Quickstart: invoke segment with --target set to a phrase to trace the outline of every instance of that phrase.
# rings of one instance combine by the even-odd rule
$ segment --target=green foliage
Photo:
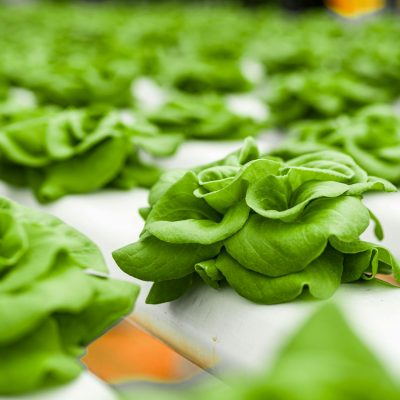
[[[121,6],[59,5],[47,5],[16,9],[4,6],[0,10],[0,44],[3,56],[0,62],[0,78],[11,85],[31,89],[37,94],[41,102],[70,106],[86,106],[100,103],[123,107],[130,106],[132,102],[130,87],[133,80],[142,75],[151,76],[164,85],[171,85],[185,92],[206,92],[211,91],[224,92],[245,91],[251,89],[252,85],[241,69],[240,56],[245,38],[252,29],[250,15],[241,15],[238,9],[218,6],[210,9],[201,6],[193,8],[180,5],[173,7],[168,5],[125,7]],[[240,23],[245,22],[244,28],[231,29]],[[207,45],[203,35],[207,23]]]
[[[357,77],[347,73],[337,73],[329,71],[311,71],[285,75],[274,78],[273,87],[268,100],[274,119],[274,124],[284,126],[303,119],[320,119],[334,117],[343,114],[349,114],[362,107],[367,105],[381,102],[390,101],[390,96],[384,88],[373,87]]]
[[[376,105],[365,108],[353,116],[341,116],[337,118],[320,121],[305,121],[294,126],[291,133],[284,142],[273,154],[288,159],[312,152],[324,150],[339,150],[352,156],[356,162],[370,174],[389,180],[396,185],[400,185],[400,117],[391,106]]]
[[[43,107],[34,108],[27,112],[23,109],[13,112],[6,110],[2,113],[4,122],[0,129],[0,178],[12,184],[31,187],[40,202],[49,202],[71,193],[87,193],[108,186],[126,189],[139,185],[149,187],[157,180],[161,172],[157,167],[145,164],[140,160],[139,149],[155,156],[167,156],[173,154],[182,141],[182,134],[161,134],[155,126],[137,121],[128,113],[97,106],[92,108],[59,110]]]
[[[200,5],[138,4],[133,6],[45,4],[15,8],[0,6],[0,138],[0,178],[12,183],[31,187],[40,201],[51,201],[70,193],[90,192],[106,187],[130,188],[136,186],[150,187],[161,174],[155,162],[143,163],[139,153],[143,150],[156,157],[172,155],[184,138],[209,139],[235,139],[256,135],[264,128],[272,125],[284,127],[305,119],[320,119],[354,113],[363,106],[396,100],[400,90],[399,25],[397,19],[384,15],[362,24],[346,25],[321,12],[293,17],[268,8],[259,8],[256,13],[236,6],[205,4]],[[233,111],[226,104],[230,94],[245,94],[264,102],[271,113],[267,121],[257,121]],[[143,76],[157,84],[167,100],[160,108],[148,112],[140,96],[135,96],[135,84]],[[62,147],[61,154],[47,146],[48,134]],[[123,114],[133,115],[136,122],[127,123]],[[369,172],[369,168],[354,155],[358,162]],[[374,165],[371,173],[381,176]],[[393,170],[386,176],[398,174]]]
[[[108,279],[103,276],[107,269],[99,249],[85,236],[54,217],[25,208],[4,198],[0,198],[0,233],[1,237],[0,254],[0,394],[7,395],[21,393],[67,382],[77,377],[83,368],[76,359],[83,355],[85,347],[131,310],[138,294],[138,287],[122,281]]]
[[[185,136],[200,139],[233,139],[244,138],[248,136],[253,136],[259,133],[262,127],[266,125],[266,121],[256,121],[252,118],[238,115],[231,111],[228,106],[227,102],[224,98],[213,95],[194,96],[178,94],[170,98],[163,106],[146,116],[150,122],[158,126],[162,132],[179,132],[184,134]]]
[[[239,7],[208,3],[202,5],[138,4],[134,6],[46,5],[16,9],[4,6],[0,8],[0,45],[2,52],[0,63],[0,79],[8,85],[27,88],[35,92],[42,103],[79,107],[101,103],[121,107],[132,107],[131,83],[140,76],[149,76],[164,87],[176,89],[185,93],[214,93],[221,94],[256,90],[260,94],[277,90],[271,101],[280,123],[290,122],[295,118],[310,117],[310,103],[317,115],[331,115],[348,110],[340,105],[341,97],[353,107],[358,107],[368,102],[379,102],[384,98],[390,100],[398,96],[400,85],[400,55],[397,44],[400,34],[397,18],[384,15],[362,24],[345,24],[322,12],[316,12],[294,17],[266,8],[259,8],[256,13]],[[244,67],[246,59],[262,64],[264,73],[257,79]],[[302,83],[307,94],[290,99],[294,79]],[[312,90],[323,90],[324,105],[319,111]],[[292,107],[293,99],[303,111],[284,117],[285,109]],[[288,86],[285,96],[275,108],[276,96],[282,97],[283,86]],[[280,77],[277,87],[268,87],[270,78]],[[376,100],[372,94],[380,94]]]
[[[287,162],[271,157],[261,157],[252,140],[247,139],[243,148],[216,163],[188,171],[173,171],[164,175],[151,191],[149,198],[150,208],[142,211],[146,222],[139,241],[114,252],[114,258],[124,271],[140,279],[155,282],[148,299],[152,304],[172,300],[183,294],[193,283],[192,275],[198,275],[209,285],[217,288],[224,280],[242,296],[258,303],[271,304],[294,300],[307,289],[313,297],[324,299],[333,295],[340,283],[373,278],[378,273],[393,273],[400,279],[399,266],[391,254],[381,246],[360,240],[360,236],[370,224],[371,214],[362,201],[363,193],[371,191],[395,191],[394,186],[382,179],[367,175],[349,156],[333,151],[322,151],[294,158]],[[381,238],[381,228],[377,222],[376,234]]]
[[[392,101],[399,97],[400,85],[399,65],[400,56],[397,44],[400,36],[399,26],[397,16],[384,15],[356,24],[347,24],[342,21],[334,19],[328,14],[314,12],[295,17],[271,12],[260,26],[260,30],[250,39],[246,51],[247,56],[258,60],[263,64],[269,83],[266,89],[266,98],[271,107],[275,123],[285,127],[296,121],[306,119],[332,117],[353,112],[365,105]]]

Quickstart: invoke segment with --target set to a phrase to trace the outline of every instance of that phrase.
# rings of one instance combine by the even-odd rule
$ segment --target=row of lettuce
[[[118,7],[47,6],[19,9],[0,8],[2,59],[0,63],[0,79],[8,84],[30,89],[37,93],[41,102],[66,106],[85,106],[100,102],[125,108],[135,102],[130,93],[131,82],[141,76],[148,76],[164,87],[178,90],[187,94],[215,93],[220,94],[257,91],[260,96],[268,101],[279,122],[289,122],[294,118],[316,116],[333,116],[372,101],[382,101],[397,97],[400,86],[400,51],[397,44],[400,33],[397,17],[385,16],[360,24],[347,24],[321,12],[295,18],[270,9],[251,11],[229,7],[174,6]],[[290,113],[280,108],[287,106],[294,97],[309,108],[297,108]]]
[[[231,111],[214,96],[203,103],[195,102],[187,104],[171,102],[159,113],[150,118],[143,118],[128,110],[120,110],[99,106],[82,109],[64,109],[32,106],[26,102],[27,93],[19,89],[12,91],[13,98],[0,111],[2,125],[0,139],[0,179],[12,185],[30,187],[40,202],[50,202],[70,193],[88,193],[104,188],[130,189],[137,186],[150,188],[159,179],[163,171],[157,164],[156,158],[173,156],[187,137],[208,138],[242,138],[256,134],[262,124],[250,117],[240,116]],[[374,105],[363,108],[352,116],[344,115],[329,119],[301,121],[293,125],[283,142],[269,154],[288,160],[304,154],[325,150],[340,151],[350,156],[370,174],[390,181],[396,186],[400,184],[400,116],[391,105]],[[25,104],[21,106],[21,98],[25,98]]]
[[[158,111],[145,114],[137,113],[130,109],[119,109],[106,105],[94,105],[83,108],[63,108],[55,105],[49,106],[39,105],[36,97],[32,92],[19,88],[10,88],[5,91],[5,99],[0,105],[0,179],[14,185],[31,187],[40,202],[52,201],[70,193],[87,193],[106,187],[129,189],[136,186],[151,187],[158,179],[162,171],[156,164],[154,158],[172,156],[187,137],[202,139],[237,139],[258,133],[262,125],[259,120],[246,116],[235,114],[222,99],[215,95],[210,95],[197,101],[193,99],[189,102],[178,94],[174,94]],[[79,170],[79,180],[75,179]]]
[[[136,186],[151,187],[162,174],[153,157],[171,157],[186,139],[237,139],[255,135],[272,127],[293,128],[296,132],[278,154],[286,158],[304,151],[325,148],[337,149],[348,153],[370,173],[388,179],[396,185],[399,180],[400,121],[391,105],[398,96],[400,84],[400,52],[397,45],[400,29],[395,17],[385,16],[360,24],[346,24],[322,13],[293,17],[268,9],[253,12],[231,7],[171,6],[124,7],[62,6],[44,5],[18,8],[0,7],[0,45],[2,52],[0,65],[0,179],[13,184],[31,187],[40,202],[51,201],[70,193],[85,193],[108,187],[128,189]],[[236,100],[252,99],[249,113],[241,111]],[[298,123],[305,120],[327,120],[332,122],[309,123],[299,128]],[[79,183],[75,178],[77,170],[81,171]]]

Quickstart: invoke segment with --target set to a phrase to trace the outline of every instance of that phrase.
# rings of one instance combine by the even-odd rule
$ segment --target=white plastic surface
[[[40,391],[34,394],[9,397],[0,397],[0,400],[117,400],[117,396],[115,394],[110,388],[89,372],[84,372],[78,379],[66,385],[57,388]]]
[[[228,370],[249,369],[259,369],[272,362],[279,347],[312,309],[322,303],[315,301],[298,301],[286,304],[270,306],[255,305],[244,299],[228,288],[219,291],[203,286],[172,303],[156,306],[143,303],[151,284],[140,282],[142,289],[135,312],[131,318],[198,364],[219,375],[224,375]],[[127,192],[105,191],[88,195],[66,197],[50,205],[44,206],[37,204],[28,190],[15,189],[3,185],[1,193],[21,203],[51,212],[91,237],[102,249],[108,262],[113,276],[136,281],[119,270],[112,259],[111,251],[138,239],[143,224],[137,212],[138,208],[146,205],[147,191],[138,189]],[[342,285],[333,299],[342,303],[354,327],[377,352],[394,373],[400,371],[400,347],[398,343],[400,335],[400,290],[373,283]],[[400,258],[400,194],[383,194],[367,196],[366,202],[381,220],[386,233],[384,243]],[[175,158],[164,163],[169,167],[186,167],[215,160],[224,156],[238,147],[239,143],[205,143],[186,143]],[[276,135],[260,137],[264,151],[277,141]],[[373,240],[369,231],[368,239]]]

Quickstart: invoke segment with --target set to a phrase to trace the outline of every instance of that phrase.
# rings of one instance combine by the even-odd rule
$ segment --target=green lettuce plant
[[[365,108],[352,117],[343,115],[335,119],[320,121],[307,121],[297,124],[282,145],[272,153],[286,159],[292,158],[306,153],[330,149],[343,151],[353,157],[356,162],[370,174],[389,180],[396,185],[400,185],[400,117],[391,106],[378,105]]]
[[[350,29],[343,29],[343,24],[339,21],[324,13],[317,14],[305,13],[290,19],[285,13],[271,13],[272,9],[265,17],[269,19],[263,22],[257,33],[250,38],[247,50],[250,56],[260,60],[265,67],[267,74],[271,76],[284,73],[289,74],[295,72],[323,69],[336,69],[342,58],[347,58],[347,50],[351,41],[349,41]],[[364,48],[364,54],[369,52]],[[358,29],[364,29],[359,25]],[[337,52],[340,47],[341,51]]]
[[[41,115],[32,117],[28,114],[26,118],[6,124],[0,128],[0,178],[12,184],[31,187],[40,202],[49,202],[71,193],[88,193],[105,187],[130,188],[136,186],[149,187],[157,180],[161,172],[158,167],[141,162],[139,150],[143,150],[153,156],[167,156],[174,153],[182,140],[181,134],[161,134],[155,126],[139,120],[135,121],[130,114],[98,107],[83,109],[74,109],[55,112],[49,112],[45,108]]]
[[[342,62],[342,68],[359,77],[365,82],[369,82],[375,86],[383,87],[397,100],[400,86],[400,76],[398,73],[400,66],[400,50],[396,45],[400,31],[396,14],[388,13],[382,20],[378,19],[369,22],[364,29],[352,31],[344,38],[348,42],[346,54]],[[368,46],[364,45],[368,42]]]
[[[351,113],[367,105],[390,101],[391,98],[385,89],[364,82],[355,76],[345,72],[340,73],[327,70],[317,70],[309,72],[301,72],[277,76],[272,80],[267,99],[273,115],[275,124],[283,126],[287,126],[298,120],[331,118],[346,113]]]
[[[37,95],[41,103],[80,107],[96,104],[111,104],[117,106],[128,106],[131,101],[129,89],[131,81],[138,75],[138,63],[132,55],[134,46],[123,43],[114,35],[117,19],[121,19],[121,12],[116,13],[112,6],[106,13],[83,6],[75,8],[68,5],[48,5],[25,8],[13,11],[3,6],[0,10],[1,28],[1,36],[8,32],[9,41],[0,39],[4,57],[0,63],[0,75],[11,84],[33,90]]]
[[[147,298],[147,303],[159,303],[174,300],[187,291],[198,277],[211,286],[217,289],[224,280],[242,296],[257,303],[273,304],[293,300],[307,290],[314,298],[324,299],[332,296],[341,283],[374,278],[377,273],[394,274],[400,280],[399,266],[389,251],[378,245],[360,240],[360,236],[367,228],[372,218],[376,224],[375,232],[379,239],[383,234],[378,221],[362,202],[362,194],[369,191],[396,191],[395,187],[385,180],[370,176],[347,155],[332,151],[317,152],[284,162],[277,158],[261,157],[253,141],[249,138],[242,149],[213,164],[187,171],[179,170],[166,173],[152,189],[149,196],[149,207],[140,211],[146,222],[139,240],[114,252],[114,257],[120,268],[136,278],[155,282]]]
[[[248,116],[238,115],[229,109],[226,98],[214,95],[208,95],[196,96],[179,94],[175,94],[163,105],[158,109],[147,115],[149,121],[159,127],[162,132],[181,132],[187,137],[191,137],[199,139],[237,139],[258,134],[263,126],[267,125],[266,121],[257,121]]]
[[[82,370],[82,365],[76,360],[84,354],[86,346],[131,310],[138,293],[138,287],[127,282],[108,279],[106,275],[108,271],[99,249],[85,236],[56,218],[52,216],[26,208],[3,197],[0,200],[0,326],[0,395],[13,395],[67,382],[77,377]]]
[[[251,90],[253,86],[251,81],[246,75],[242,69],[241,65],[235,60],[225,61],[217,58],[213,60],[204,60],[189,54],[181,56],[170,56],[162,62],[163,67],[158,78],[161,81],[185,93],[201,93],[214,92],[219,93],[242,92]]]

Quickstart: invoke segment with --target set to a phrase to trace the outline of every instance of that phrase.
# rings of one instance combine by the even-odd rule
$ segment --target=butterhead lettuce
[[[271,109],[275,124],[286,127],[299,120],[333,118],[345,113],[350,114],[367,105],[391,101],[389,93],[381,87],[369,84],[354,75],[344,72],[331,71],[323,69],[287,74],[278,75],[273,79],[267,98],[268,103]]]
[[[0,394],[13,395],[67,382],[75,378],[80,374],[82,367],[77,360],[84,354],[85,347],[121,318],[131,311],[138,293],[138,287],[127,282],[106,278],[107,268],[99,250],[88,238],[56,218],[46,214],[28,209],[1,197],[0,202],[0,356]]]
[[[377,273],[395,274],[400,279],[399,266],[389,251],[378,245],[360,240],[360,235],[366,230],[372,218],[376,223],[376,233],[381,239],[382,230],[377,220],[362,202],[362,194],[371,191],[396,191],[395,187],[385,180],[370,176],[347,155],[333,151],[324,151],[298,157],[286,162],[278,158],[260,156],[253,140],[249,138],[240,150],[213,164],[187,171],[179,170],[166,173],[152,189],[149,198],[149,207],[141,210],[145,225],[139,240],[114,252],[114,259],[124,271],[140,279],[155,282],[146,301],[150,303],[159,303],[176,299],[186,291],[199,278],[216,289],[225,281],[242,296],[257,303],[270,304],[291,301],[307,290],[314,298],[324,299],[332,296],[341,283],[374,278]]]
[[[167,156],[174,153],[182,140],[182,136],[178,134],[161,134],[156,127],[146,122],[134,121],[129,114],[102,107],[64,110],[56,113],[45,110],[39,116],[23,118],[0,127],[0,178],[12,184],[31,187],[40,202],[50,202],[70,193],[85,193],[95,191],[105,187],[130,188],[136,186],[150,187],[160,176],[161,170],[156,166],[145,163],[141,160],[139,151],[144,151],[155,156]]]
[[[261,129],[267,125],[267,121],[256,121],[249,116],[238,115],[229,109],[226,99],[223,97],[215,95],[202,95],[174,94],[167,102],[158,109],[147,115],[149,121],[159,127],[162,132],[181,132],[187,137],[192,137],[198,139],[233,139],[244,138],[248,136],[254,136],[260,133]]]
[[[356,162],[370,174],[389,180],[396,185],[400,185],[400,117],[393,107],[388,105],[374,105],[363,109],[353,116],[347,116],[343,115],[337,118],[320,121],[305,121],[294,126],[290,134],[281,146],[272,153],[286,159],[292,158],[306,153],[330,149],[343,151],[353,157]]]

